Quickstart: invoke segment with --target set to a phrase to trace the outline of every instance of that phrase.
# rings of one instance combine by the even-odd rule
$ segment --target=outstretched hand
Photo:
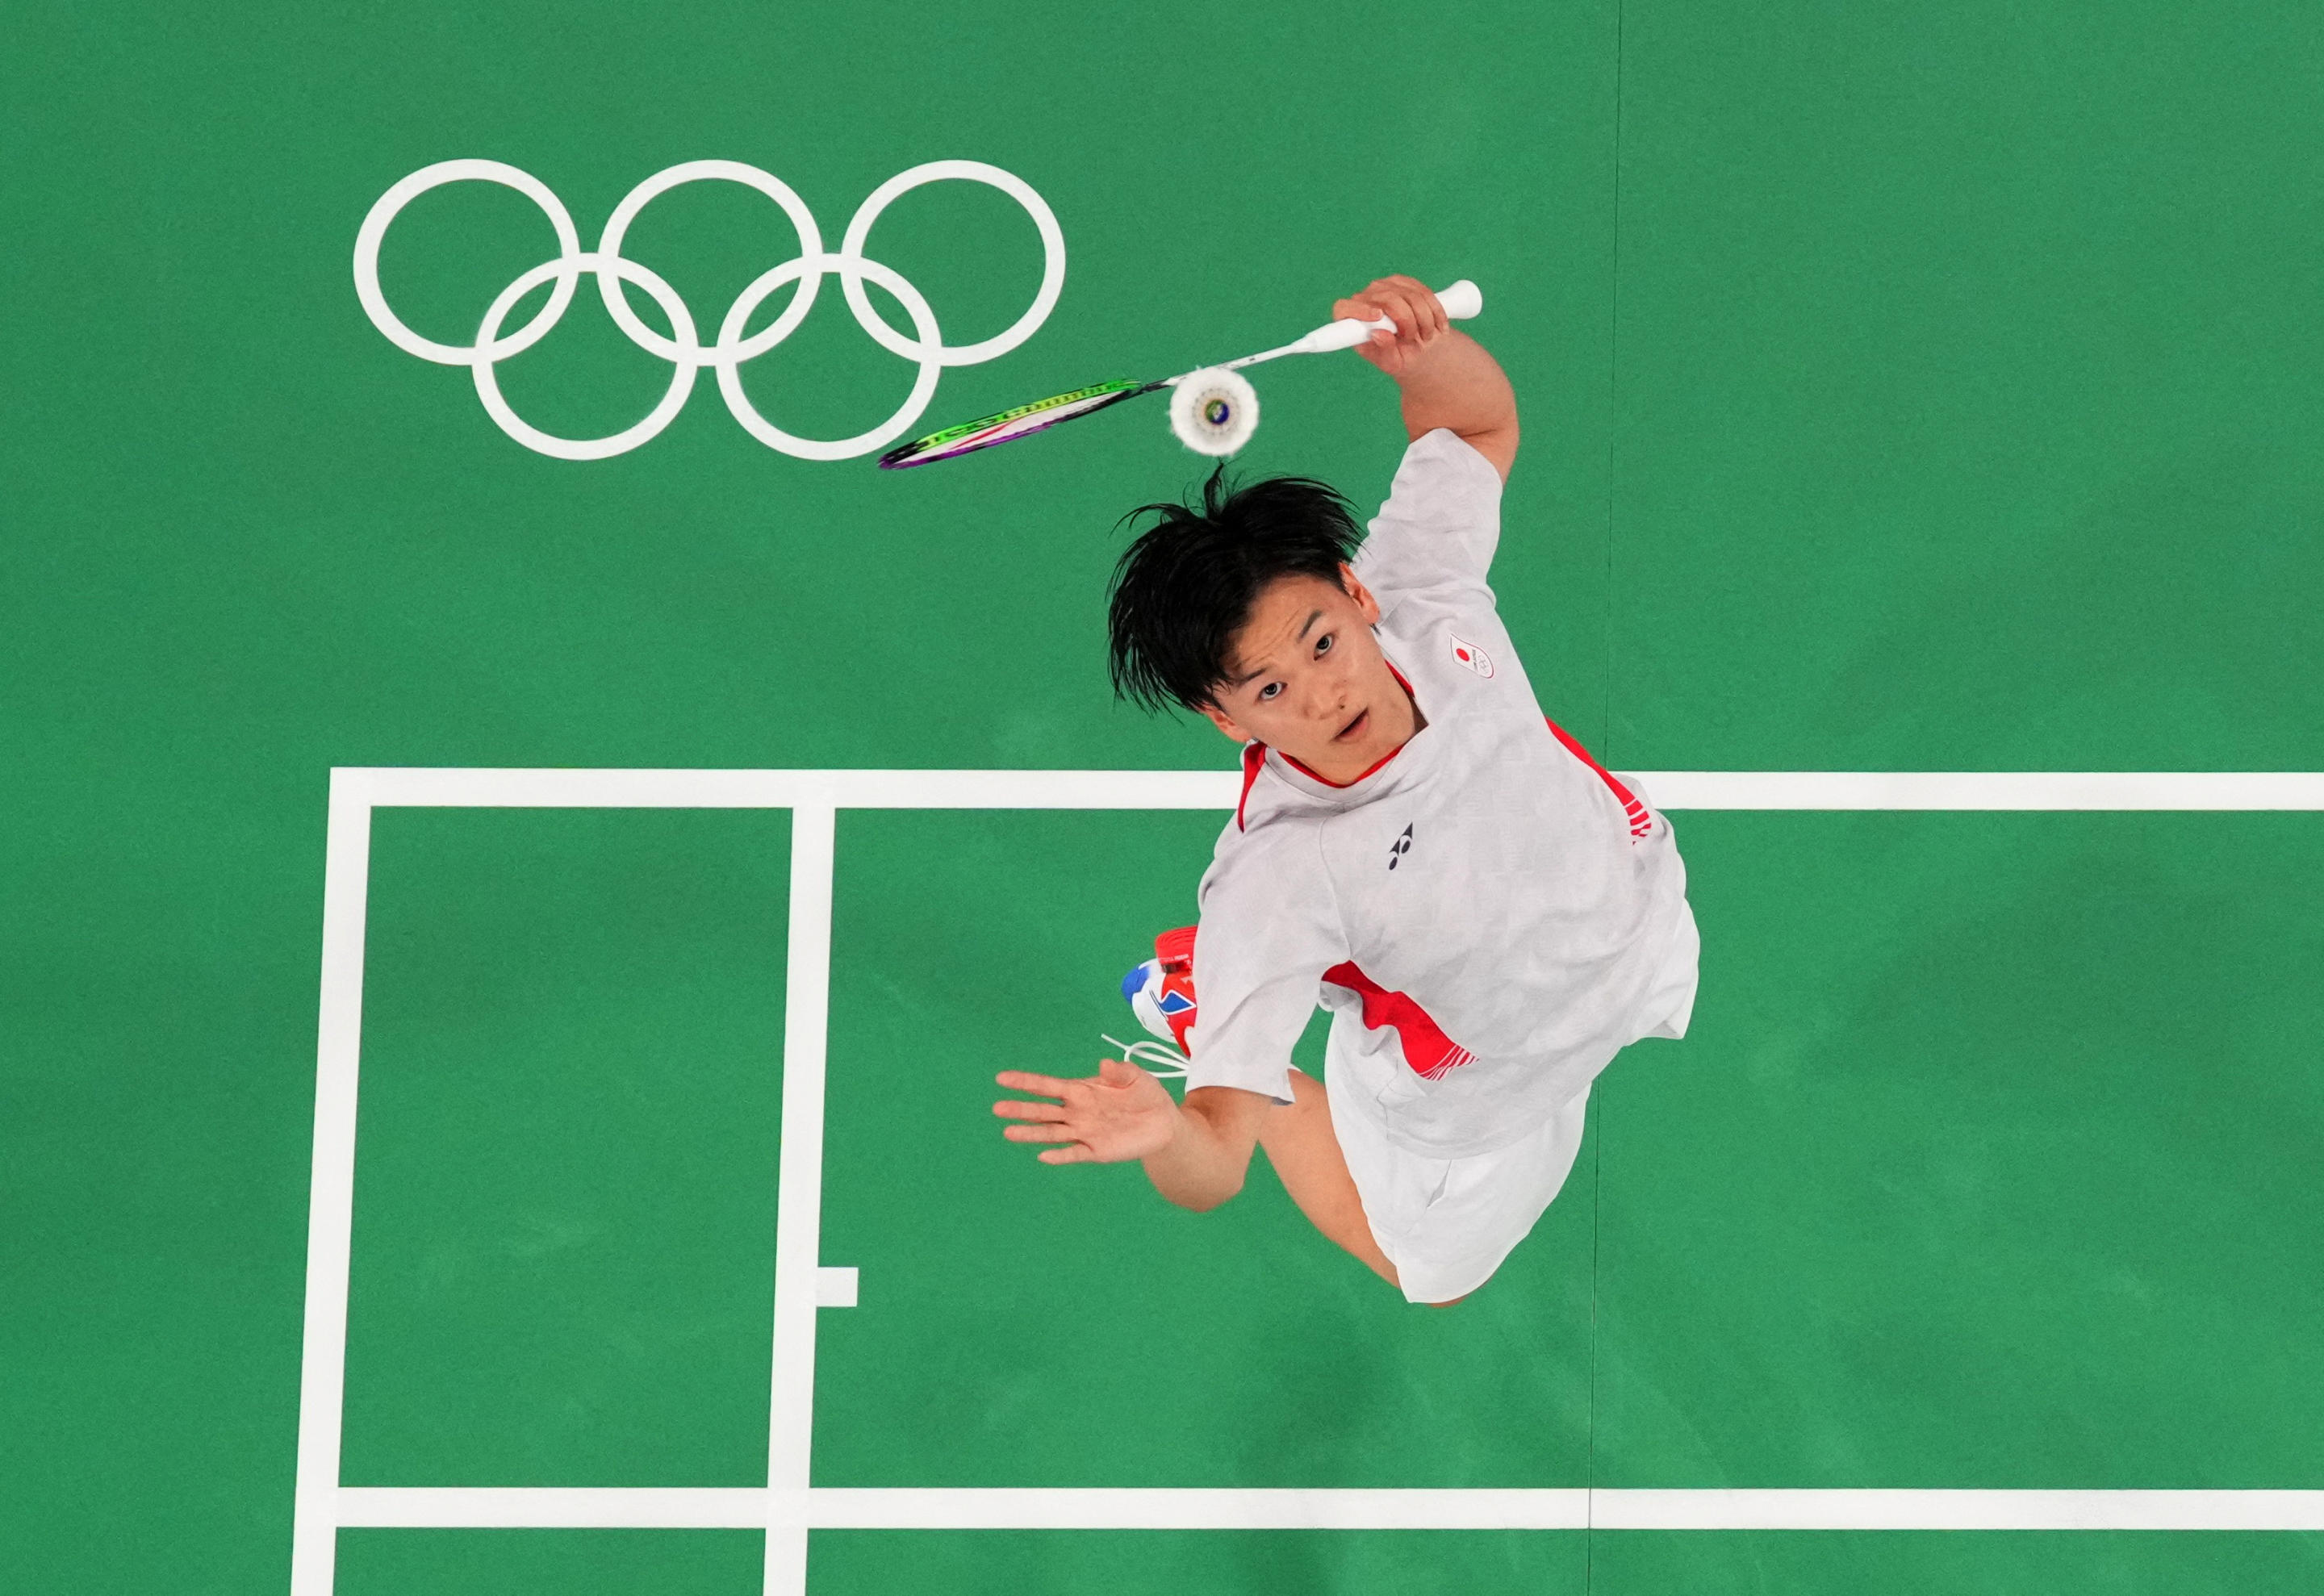
[[[1142,1158],[1167,1148],[1176,1134],[1181,1112],[1167,1088],[1143,1068],[1107,1058],[1095,1076],[1071,1080],[1015,1071],[999,1074],[996,1080],[1002,1088],[1058,1102],[1001,1099],[992,1108],[997,1116],[1022,1122],[1008,1126],[1003,1136],[1015,1142],[1058,1143],[1038,1155],[1043,1163],[1120,1162]]]
[[[1392,377],[1400,377],[1425,347],[1449,328],[1449,320],[1434,291],[1415,278],[1399,274],[1379,278],[1354,295],[1334,302],[1333,318],[1372,321],[1384,315],[1395,322],[1394,330],[1377,330],[1356,350],[1363,358]]]

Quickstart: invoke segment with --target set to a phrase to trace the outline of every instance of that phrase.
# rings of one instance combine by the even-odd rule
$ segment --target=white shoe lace
[[[1109,1035],[1102,1035],[1102,1038],[1120,1050],[1124,1060],[1138,1066],[1160,1079],[1184,1079],[1187,1074],[1187,1060],[1176,1047],[1157,1040],[1142,1038],[1126,1043]]]

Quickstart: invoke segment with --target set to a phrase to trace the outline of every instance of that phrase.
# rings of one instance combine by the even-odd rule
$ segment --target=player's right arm
[[[1262,1118],[1274,1101],[1263,1093],[1217,1085],[1188,1090],[1183,1107],[1150,1074],[1130,1064],[1108,1059],[1095,1077],[1064,1079],[1021,1072],[1004,1072],[996,1078],[1002,1088],[1055,1101],[1001,1100],[994,1104],[995,1115],[1018,1121],[1003,1131],[1011,1141],[1055,1144],[1038,1155],[1044,1163],[1142,1161],[1150,1182],[1167,1201],[1199,1213],[1214,1208],[1240,1191]]]
[[[1396,331],[1377,331],[1357,352],[1398,383],[1408,438],[1416,440],[1439,427],[1452,431],[1488,460],[1506,481],[1518,448],[1519,430],[1515,392],[1499,364],[1476,341],[1452,328],[1434,292],[1414,277],[1395,275],[1379,279],[1333,306],[1333,317],[1372,320],[1384,314],[1395,322]]]

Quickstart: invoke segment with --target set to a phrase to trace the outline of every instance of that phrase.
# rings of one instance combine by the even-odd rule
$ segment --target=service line
[[[818,1488],[805,1493],[805,1528],[833,1530],[1160,1530],[2049,1531],[2324,1532],[2324,1490],[1449,1489]],[[787,1517],[771,1491],[750,1488],[645,1489],[342,1488],[337,1521],[354,1527],[755,1528]]]
[[[1240,774],[1231,770],[468,769],[384,767],[337,770],[333,784],[379,807],[786,807],[805,805],[836,808],[1229,809],[1237,802]],[[1655,807],[1674,810],[2251,811],[2324,809],[2324,772],[1932,772],[1662,770],[1630,772]]]

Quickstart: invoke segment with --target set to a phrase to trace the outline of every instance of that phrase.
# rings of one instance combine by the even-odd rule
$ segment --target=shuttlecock
[[[1194,452],[1214,457],[1231,456],[1249,443],[1259,420],[1259,398],[1251,384],[1239,374],[1221,367],[1192,372],[1175,384],[1170,403],[1171,428],[1179,440]]]

